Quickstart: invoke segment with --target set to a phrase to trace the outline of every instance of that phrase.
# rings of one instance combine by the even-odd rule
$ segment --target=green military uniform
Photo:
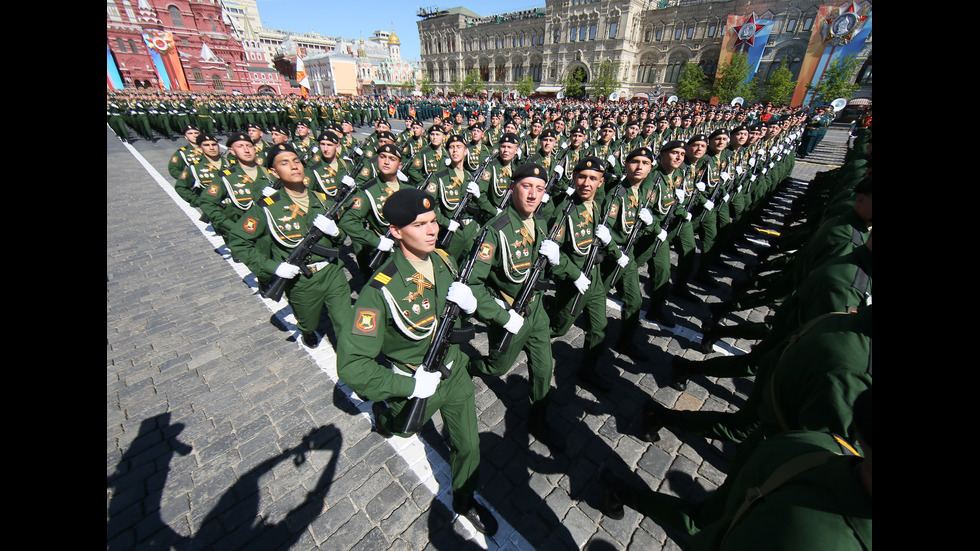
[[[265,167],[257,166],[257,175],[254,180],[244,170],[241,164],[236,163],[221,170],[221,174],[202,191],[199,206],[209,218],[215,231],[220,235],[224,236],[238,225],[240,219],[251,206],[253,199],[259,197],[263,189],[267,186],[271,187],[272,182]]]
[[[543,305],[544,290],[535,291],[529,303],[522,328],[512,338],[506,351],[498,353],[497,348],[505,333],[503,327],[509,320],[509,307],[524,285],[538,256],[541,244],[547,237],[544,218],[533,216],[533,230],[528,230],[513,204],[509,204],[501,213],[488,222],[491,228],[477,250],[477,259],[471,279],[471,286],[479,304],[476,315],[489,326],[490,353],[487,362],[475,361],[472,367],[481,374],[499,376],[507,372],[513,365],[521,349],[527,353],[529,374],[531,379],[530,398],[532,404],[543,403],[549,392],[553,371],[553,360],[550,337],[550,321]],[[577,279],[566,272],[556,269],[555,274],[565,279]],[[501,300],[506,306],[496,301]]]
[[[438,222],[441,228],[446,228],[453,217],[461,201],[467,192],[467,187],[470,177],[465,170],[455,171],[450,167],[437,172],[431,177],[424,191],[434,197],[438,206],[436,210]],[[479,224],[472,221],[470,216],[464,213],[459,218],[458,222],[460,226],[455,232],[446,249],[450,256],[459,261],[473,248],[473,243],[479,229]]]
[[[445,307],[447,290],[457,276],[453,262],[444,254],[430,254],[435,281],[429,281],[412,266],[397,247],[389,259],[362,290],[354,307],[354,322],[339,337],[337,366],[339,377],[359,394],[373,401],[387,400],[389,408],[377,421],[391,432],[401,432],[408,414],[408,396],[412,395],[416,383],[412,374],[423,360],[440,321],[439,317]],[[427,421],[439,409],[450,436],[450,461],[453,494],[473,494],[477,485],[479,458],[479,440],[475,408],[473,383],[467,372],[467,356],[461,352],[458,345],[451,345],[445,357],[445,365],[451,369],[451,377],[440,382],[435,392],[426,402],[425,417]],[[382,354],[392,367],[377,364],[376,358]]]
[[[417,186],[423,182],[428,174],[441,170],[445,167],[445,161],[448,157],[448,154],[442,145],[435,149],[430,145],[423,148],[414,158],[405,173],[411,183]]]
[[[338,225],[351,239],[359,267],[366,275],[370,261],[382,237],[386,235],[389,225],[383,215],[383,206],[386,200],[400,187],[397,182],[389,185],[380,180],[373,179],[355,193],[350,205],[344,212]]]
[[[479,182],[481,194],[477,202],[480,207],[482,215],[486,220],[495,217],[511,183],[511,176],[518,167],[515,158],[505,165],[499,157],[494,159],[480,177]]]
[[[168,165],[168,172],[174,179],[178,179],[182,177],[182,173],[190,166],[196,163],[203,158],[203,152],[199,149],[189,144],[176,150]]]
[[[175,192],[192,206],[199,207],[201,194],[216,180],[220,178],[222,170],[231,166],[228,161],[220,159],[215,163],[200,155],[194,163],[184,168],[175,181]],[[189,154],[187,158],[192,158]]]
[[[324,194],[307,190],[305,201],[297,201],[283,189],[270,196],[257,199],[228,234],[228,246],[262,282],[272,281],[278,267],[313,228],[313,219],[319,214],[326,214],[327,208],[325,204],[327,198]],[[305,261],[314,273],[309,278],[301,273],[286,286],[285,295],[295,314],[298,328],[305,334],[314,332],[318,326],[322,309],[325,302],[336,333],[340,333],[349,327],[351,318],[350,299],[351,292],[346,275],[336,259],[313,254]],[[318,243],[325,247],[339,247],[343,242],[325,235]]]

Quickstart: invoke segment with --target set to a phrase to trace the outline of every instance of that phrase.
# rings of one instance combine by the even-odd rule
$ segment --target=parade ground
[[[496,513],[501,526],[494,538],[485,538],[452,514],[447,439],[438,413],[419,437],[385,439],[371,429],[370,406],[337,379],[334,331],[325,313],[320,328],[328,333],[316,350],[304,348],[285,298],[277,304],[258,296],[256,280],[193,209],[177,196],[166,167],[175,149],[184,144],[168,140],[122,143],[107,127],[107,548],[403,550],[512,549],[680,549],[683,539],[629,509],[621,521],[600,513],[601,493],[597,475],[602,465],[660,491],[690,499],[703,499],[723,481],[733,446],[663,431],[661,441],[651,444],[638,438],[642,404],[651,397],[669,407],[688,410],[733,411],[743,404],[753,381],[698,377],[682,393],[668,386],[672,356],[701,360],[699,329],[709,313],[707,303],[727,299],[731,282],[763,244],[747,239],[719,275],[720,288],[691,287],[700,302],[671,299],[666,306],[679,322],[672,330],[644,321],[641,333],[652,361],[640,365],[607,349],[599,366],[614,390],[600,394],[575,379],[584,333],[578,326],[553,343],[555,370],[550,423],[561,430],[569,446],[555,455],[528,434],[527,370],[523,353],[513,369],[499,379],[474,379],[481,451],[479,499]],[[770,213],[768,230],[777,230],[787,200],[818,172],[841,164],[847,141],[846,127],[833,127],[814,155],[796,162],[792,183]],[[608,303],[608,343],[619,335],[619,310],[613,294]],[[751,348],[752,341],[718,342],[712,354],[739,354]],[[477,337],[466,348],[472,355],[487,354],[487,328],[477,323]],[[770,311],[762,308],[728,316],[727,325],[744,318],[760,322]],[[356,272],[350,286],[357,290],[363,282]]]

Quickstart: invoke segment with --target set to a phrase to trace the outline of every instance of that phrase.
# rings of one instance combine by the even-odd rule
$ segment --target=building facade
[[[808,0],[770,1],[736,0],[546,0],[543,8],[483,17],[463,7],[440,10],[436,8],[420,10],[418,23],[424,76],[433,82],[437,93],[450,94],[453,84],[476,70],[490,95],[512,93],[526,76],[530,76],[537,94],[559,93],[568,74],[584,71],[586,91],[600,64],[607,60],[614,65],[619,97],[649,97],[672,94],[684,65],[693,61],[712,77],[717,70],[729,15],[748,15],[754,12],[757,18],[775,22],[757,74],[764,80],[786,58],[794,77],[798,75],[820,7],[829,4]],[[870,95],[870,37],[859,57]],[[858,7],[870,7],[870,2],[859,2]]]
[[[169,80],[183,78],[189,90],[227,92],[235,91],[252,92],[253,88],[244,49],[240,41],[234,37],[223,16],[221,6],[217,0],[107,0],[107,45],[113,56],[124,86],[162,89],[161,76],[153,51],[167,57],[172,62],[166,67],[175,73]],[[172,61],[179,58],[179,65]]]

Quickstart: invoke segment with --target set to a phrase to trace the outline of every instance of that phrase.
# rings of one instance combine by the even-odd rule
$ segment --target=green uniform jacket
[[[177,179],[181,178],[182,173],[187,167],[192,165],[203,158],[203,153],[192,145],[187,145],[176,150],[169,163],[168,167],[168,171],[173,178]]]
[[[244,171],[238,163],[222,170],[220,176],[206,187],[201,195],[199,206],[210,219],[215,230],[221,235],[225,235],[234,228],[246,210],[251,207],[253,198],[260,197],[262,191],[265,187],[273,185],[264,167],[259,167],[257,176],[254,181]]]
[[[380,237],[387,233],[389,225],[383,215],[383,204],[393,192],[389,193],[390,188],[382,181],[374,179],[355,193],[350,205],[344,212],[339,223],[340,228],[349,235],[354,244],[360,248],[375,248],[380,241]]]

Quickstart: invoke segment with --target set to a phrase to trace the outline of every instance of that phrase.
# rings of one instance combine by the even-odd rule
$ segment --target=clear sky
[[[442,9],[462,6],[482,16],[532,9],[545,6],[545,0],[496,0],[492,2],[459,2],[437,3],[433,0],[361,0],[346,1],[325,0],[257,0],[262,26],[300,32],[314,31],[324,35],[356,39],[362,37],[369,38],[375,30],[393,30],[401,42],[401,53],[403,58],[420,60],[420,48],[417,23],[419,19],[417,14],[419,7],[438,7]]]

